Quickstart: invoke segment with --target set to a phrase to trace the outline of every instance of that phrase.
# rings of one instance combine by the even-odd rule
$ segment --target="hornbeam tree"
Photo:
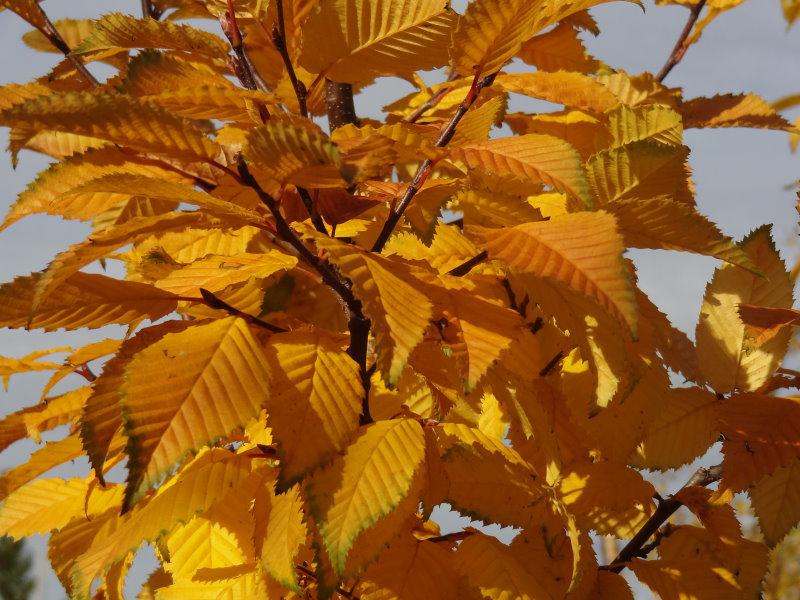
[[[659,73],[630,75],[589,56],[580,36],[601,34],[589,9],[606,0],[472,0],[461,15],[444,0],[142,0],[142,16],[108,13],[96,20],[50,20],[37,0],[0,0],[31,26],[25,44],[60,56],[52,72],[29,83],[0,86],[0,125],[10,128],[10,159],[29,149],[55,159],[14,202],[1,228],[38,212],[88,222],[92,233],[36,272],[0,286],[0,327],[53,331],[123,325],[125,335],[66,350],[58,348],[0,360],[0,375],[52,370],[40,402],[0,419],[0,449],[66,425],[0,480],[0,533],[17,539],[48,533],[51,566],[72,598],[118,598],[137,548],[152,543],[160,563],[140,591],[143,598],[322,598],[428,600],[633,598],[623,571],[667,600],[757,598],[768,566],[768,553],[800,520],[800,399],[786,394],[800,385],[800,374],[781,365],[800,313],[793,309],[793,281],[766,225],[735,242],[697,210],[683,129],[750,126],[797,132],[767,101],[749,93],[690,98],[664,81],[711,20],[742,0],[683,0],[690,18]],[[720,259],[702,304],[694,340],[675,328],[638,286],[630,247],[690,252]],[[417,89],[385,106],[385,122],[359,117],[353,97],[385,75],[404,78]],[[443,504],[482,523],[516,528],[509,544],[473,527],[445,534],[430,515]],[[655,492],[656,474],[706,456],[705,466],[667,495]],[[764,543],[744,538],[732,501],[742,491],[750,497]],[[545,100],[560,108],[547,113],[508,112],[512,94]],[[38,476],[84,455],[92,471],[70,480]],[[599,558],[592,544],[598,534],[618,543],[619,555]],[[84,271],[99,260],[121,263],[119,278]],[[800,2],[782,1],[788,22],[800,16]],[[83,384],[59,396],[52,387],[66,379]],[[213,19],[203,30],[180,21]],[[695,520],[672,517],[683,506]]]

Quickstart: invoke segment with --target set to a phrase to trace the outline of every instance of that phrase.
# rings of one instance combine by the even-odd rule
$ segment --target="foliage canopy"
[[[38,212],[92,223],[89,237],[58,254],[45,269],[0,286],[0,326],[50,331],[123,325],[128,333],[75,349],[57,348],[0,360],[0,375],[52,370],[40,402],[0,419],[0,450],[66,424],[66,436],[44,444],[26,461],[0,477],[0,534],[20,538],[50,532],[50,563],[71,597],[119,598],[134,552],[144,543],[154,543],[161,564],[140,592],[143,598],[244,598],[479,599],[632,598],[624,568],[664,599],[757,598],[769,552],[800,520],[800,400],[784,393],[800,385],[800,373],[781,367],[799,313],[792,308],[795,277],[778,254],[768,226],[734,242],[697,210],[683,135],[686,128],[759,127],[798,133],[770,104],[749,93],[690,99],[662,82],[709,22],[741,0],[687,1],[691,20],[661,73],[631,76],[588,55],[580,35],[600,33],[589,9],[605,0],[473,0],[461,15],[441,0],[143,0],[144,19],[112,12],[97,20],[50,21],[36,0],[0,0],[33,27],[24,43],[64,57],[45,78],[0,87],[0,125],[10,128],[10,153],[34,150],[56,159],[16,200],[1,228]],[[721,261],[707,288],[693,343],[637,288],[630,247],[706,254]],[[405,77],[417,90],[385,106],[386,122],[356,117],[352,95],[382,76]],[[519,528],[510,545],[473,528],[442,535],[430,512],[442,503],[483,522]],[[672,496],[658,496],[650,474],[686,465],[701,456],[722,439],[722,464],[700,470]],[[749,494],[764,542],[744,538],[732,501],[739,491]],[[93,472],[67,480],[38,476],[85,454]],[[555,113],[509,112],[510,94],[554,103]],[[623,550],[604,565],[593,549],[592,532],[623,541]],[[84,272],[93,262],[114,260],[123,266],[121,278]],[[181,21],[218,19],[224,38]],[[84,386],[54,396],[53,387],[71,375]],[[696,516],[695,524],[668,523],[681,505]],[[420,71],[447,73],[446,82],[427,84]],[[800,3],[783,0],[786,19],[798,18]],[[90,69],[98,61],[113,73],[101,82]],[[503,71],[515,59],[527,68]],[[512,135],[489,135],[503,125]]]

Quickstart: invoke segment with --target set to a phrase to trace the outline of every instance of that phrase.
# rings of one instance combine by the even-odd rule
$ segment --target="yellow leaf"
[[[258,106],[268,106],[271,111],[275,103],[275,98],[268,94],[255,90],[248,90],[219,85],[202,85],[181,88],[140,96],[145,100],[151,101],[161,106],[172,113],[191,119],[210,119],[248,121],[253,117],[259,118],[257,122],[261,122],[258,111]]]
[[[578,31],[572,26],[563,22],[549,32],[534,37],[523,44],[517,55],[526,63],[536,66],[538,70],[548,72],[565,71],[585,73],[592,73],[600,67],[601,63],[587,54],[584,46],[578,35]]]
[[[154,321],[173,311],[178,303],[172,295],[139,283],[117,280],[101,275],[79,273],[70,276],[60,285],[58,294],[51,295],[40,304],[35,314],[31,315],[35,291],[42,277],[40,273],[17,278],[12,282],[0,285],[0,327],[42,329],[49,332],[59,329],[95,328],[114,323],[127,324],[138,322],[146,318]]]
[[[22,373],[49,370],[57,370],[61,368],[61,364],[52,362],[41,361],[37,360],[38,358],[71,349],[69,347],[42,351],[37,351],[19,359],[0,356],[0,379],[2,379],[4,389],[7,391],[11,375]]]
[[[45,27],[45,19],[38,4],[37,0],[0,0],[0,9],[5,8],[14,12],[31,25],[38,29]]]
[[[616,219],[608,213],[600,211],[593,213],[583,212],[556,217],[547,222],[529,223],[499,230],[478,228],[471,228],[489,252],[490,257],[503,261],[513,269],[523,273],[531,273],[539,277],[550,277],[565,283],[577,291],[595,300],[629,326],[635,332],[637,319],[635,298],[622,255],[624,248],[622,239],[616,228]]]
[[[518,560],[509,548],[496,539],[480,533],[476,533],[461,542],[456,554],[456,563],[459,570],[467,579],[472,587],[477,588],[484,598],[495,600],[548,600],[552,598],[542,585]]]
[[[54,398],[48,399],[36,406],[25,408],[7,415],[0,421],[0,450],[5,450],[10,444],[27,436],[37,438],[41,432],[68,423],[77,416],[90,391],[88,387],[82,387]]]
[[[319,524],[320,533],[335,572],[339,574],[343,573],[348,555],[359,536],[393,511],[411,493],[413,480],[422,467],[425,447],[422,428],[416,421],[408,419],[375,422],[367,427],[348,449],[344,456],[331,467],[311,477],[308,499],[312,513]]]
[[[76,194],[74,190],[89,181],[114,173],[133,173],[152,176],[162,180],[185,180],[164,169],[144,163],[137,163],[130,157],[116,150],[102,149],[77,156],[52,166],[37,177],[18,198],[9,211],[0,229],[4,229],[27,215],[41,213],[61,216],[71,219],[88,219],[96,216],[129,198],[131,194],[117,193],[102,194],[96,193]]]
[[[670,146],[682,146],[683,130],[683,125],[680,114],[667,106],[658,104],[632,107],[620,104],[608,113],[609,127],[612,137],[612,146],[616,147],[639,141],[648,140]]]
[[[156,287],[180,296],[201,297],[200,288],[213,292],[219,292],[229,286],[249,280],[262,280],[280,271],[292,269],[298,263],[296,258],[274,250],[260,254],[244,253],[233,256],[210,255],[184,266],[180,266],[155,283]]]
[[[73,54],[85,54],[105,50],[141,48],[155,48],[175,50],[192,54],[198,54],[224,60],[228,52],[228,45],[218,36],[187,25],[183,25],[168,21],[159,21],[152,19],[139,19],[120,13],[108,13],[96,22],[94,31],[73,50]]]
[[[120,94],[85,92],[69,92],[37,97],[0,112],[0,124],[15,127],[23,127],[33,133],[43,130],[88,136],[129,147],[139,151],[165,155],[180,159],[203,161],[214,161],[220,152],[219,146],[188,121],[167,112],[153,103]],[[31,136],[16,137],[12,134],[11,147],[14,152]]]
[[[586,529],[592,528],[601,534],[612,534],[618,537],[629,538],[633,536],[655,509],[652,499],[655,492],[653,486],[636,471],[627,467],[608,462],[599,462],[591,464],[579,464],[574,466],[571,471],[565,474],[558,487],[558,493],[562,502]]]
[[[64,40],[68,47],[74,48],[84,39],[90,34],[94,27],[95,21],[88,19],[67,19],[55,20],[53,24],[60,35]],[[22,36],[23,42],[32,49],[42,52],[62,53],[62,51],[52,44],[43,33],[37,30],[33,30],[26,33]]]
[[[732,572],[709,561],[688,557],[675,560],[644,560],[635,558],[628,564],[635,576],[664,600],[739,600],[743,597],[741,588]]]
[[[772,473],[767,475],[752,486],[749,491],[755,513],[758,518],[760,528],[768,544],[771,548],[780,542],[789,531],[793,529],[800,519],[800,459],[796,459],[788,465],[779,467]]]
[[[445,273],[477,255],[479,251],[471,241],[467,238],[455,227],[440,222],[436,224],[435,233],[432,242],[428,245],[423,244],[416,236],[410,233],[401,233],[392,237],[385,247],[383,253],[387,255],[396,254],[408,260],[423,260],[440,273]]]
[[[412,350],[422,341],[424,332],[433,314],[433,305],[430,299],[420,291],[420,281],[415,278],[409,268],[401,262],[362,251],[355,247],[317,235],[314,240],[319,250],[327,252],[331,260],[353,283],[354,293],[364,305],[364,312],[370,318],[377,344],[379,368],[390,383],[396,382]]]
[[[755,94],[719,95],[709,98],[697,98],[683,103],[679,108],[686,128],[711,127],[748,127],[787,130],[792,128],[791,124],[776,112],[770,104]]]
[[[616,216],[619,231],[624,236],[626,247],[639,248],[668,249],[692,252],[712,256],[751,271],[758,270],[742,249],[729,238],[721,233],[715,224],[698,212],[693,206],[666,197],[648,199],[629,199],[619,200],[605,204],[604,209]]]
[[[271,120],[266,124],[250,131],[243,152],[245,156],[264,172],[267,176],[276,180],[281,184],[290,183],[311,187],[340,187],[343,183],[339,170],[340,159],[335,146],[322,132],[317,126],[305,121],[291,121]]]
[[[308,532],[304,522],[303,499],[300,495],[298,486],[294,486],[281,495],[271,495],[271,505],[264,542],[261,551],[261,557],[265,570],[277,581],[282,585],[296,592],[300,591],[297,577],[295,560],[301,548],[305,545]]]
[[[457,17],[447,4],[434,0],[387,0],[376,4],[367,0],[333,0],[318,3],[303,26],[303,45],[300,63],[304,68],[334,81],[353,83],[368,83],[380,75],[409,75],[415,71],[442,67],[447,61],[446,46]]]
[[[223,503],[244,495],[251,498],[257,487],[265,484],[263,475],[257,472],[251,473],[252,457],[238,456],[221,449],[214,449],[200,454],[195,460],[167,485],[163,486],[156,495],[142,506],[122,516],[116,515],[117,524],[112,534],[99,539],[84,553],[77,560],[72,570],[72,579],[78,593],[86,594],[94,580],[101,575],[114,563],[146,541],[153,541],[161,532],[169,530],[178,523],[187,521],[193,516],[210,508],[217,502]]]
[[[272,378],[271,385],[273,391],[267,397],[265,403],[268,414],[268,422],[279,445],[281,460],[280,486],[285,490],[312,469],[329,460],[347,447],[358,428],[364,393],[357,364],[341,347],[341,342],[319,330],[299,330],[293,332],[272,336],[265,350]]]
[[[481,142],[471,142],[456,148],[449,149],[449,156],[462,163],[469,169],[479,170],[494,175],[516,177],[536,183],[544,183],[569,194],[580,200],[587,206],[591,205],[586,176],[578,154],[571,145],[553,136],[536,134],[527,134],[520,136],[494,139]]]
[[[234,567],[253,562],[255,557],[252,539],[254,523],[250,511],[251,499],[243,497],[229,497],[223,506],[217,505],[183,525],[178,525],[166,537],[163,544],[167,551],[168,563],[164,566],[176,583],[187,583],[200,578],[205,570]]]
[[[125,369],[133,355],[155,343],[168,333],[181,331],[190,325],[177,321],[169,321],[140,330],[142,331],[124,341],[116,355],[103,364],[103,370],[93,384],[93,389],[83,408],[81,419],[81,439],[92,466],[98,478],[102,477],[104,466],[114,438],[122,429],[123,424],[120,402],[121,388],[124,382]]]
[[[459,146],[466,143],[484,141],[488,139],[493,126],[499,126],[502,122],[508,100],[502,96],[492,96],[482,103],[476,102],[459,123],[455,135],[448,145],[453,146]]]
[[[128,64],[125,78],[120,87],[120,92],[134,96],[152,96],[187,89],[209,86],[216,88],[235,88],[234,84],[227,79],[222,72],[205,63],[193,61],[174,54],[146,50],[131,58]]]
[[[779,467],[787,467],[800,457],[800,438],[796,435],[800,428],[800,399],[765,396],[757,394],[739,394],[720,404],[718,426],[724,438],[722,451],[724,455],[722,485],[736,492],[758,482],[764,477],[774,472]]]
[[[679,467],[702,455],[718,439],[718,429],[716,423],[720,402],[714,394],[700,388],[694,387],[671,389],[661,411],[655,419],[647,424],[646,436],[633,457],[635,463],[647,468],[668,469]]]
[[[750,391],[757,389],[769,378],[783,358],[791,331],[785,330],[761,346],[756,347],[748,336],[737,310],[740,303],[777,308],[791,308],[793,301],[793,287],[784,264],[776,250],[768,227],[762,227],[749,235],[739,245],[755,266],[763,275],[759,276],[730,265],[723,265],[715,271],[712,281],[707,286],[696,332],[696,342],[700,368],[711,387],[718,393],[727,393],[733,390]]]
[[[129,471],[126,501],[128,505],[150,487],[159,482],[172,467],[189,453],[245,424],[248,419],[258,415],[267,389],[268,367],[262,350],[244,322],[235,316],[197,325],[180,332],[168,334],[135,355],[125,368],[125,382],[122,388],[122,400],[125,428],[128,438]],[[154,378],[152,373],[160,373],[160,378]]]
[[[203,222],[203,215],[196,213],[169,213],[165,215],[136,218],[117,226],[93,234],[85,241],[74,245],[69,249],[57,255],[48,267],[36,281],[33,299],[29,307],[31,320],[47,302],[55,290],[75,276],[83,267],[105,256],[120,247],[140,240],[154,234],[172,229],[180,229]]]
[[[601,121],[588,113],[576,110],[565,110],[560,112],[535,114],[519,113],[510,113],[505,115],[505,121],[515,134],[521,135],[530,133],[551,135],[560,138],[573,146],[579,153],[583,159],[587,159],[592,155],[605,148],[610,144],[610,135],[606,125]]]
[[[87,497],[91,491],[86,479],[74,478],[69,480],[57,479],[38,479],[21,487],[7,497],[0,509],[0,534],[7,535],[18,539],[36,534],[44,534],[64,526],[74,517],[84,513],[87,507]],[[91,493],[102,493],[98,490]]]
[[[681,146],[665,146],[648,140],[644,140],[602,151],[591,157],[586,166],[588,179],[595,196],[602,204],[625,199],[645,199],[659,197],[667,197],[673,200],[693,205],[694,201],[688,178],[688,170],[686,163],[688,148]]]
[[[364,574],[357,591],[358,597],[364,600],[456,600],[458,596],[458,581],[453,553],[436,543],[405,538],[394,543]]]
[[[595,79],[579,73],[560,71],[550,73],[543,70],[531,73],[503,74],[497,77],[495,85],[508,92],[520,94],[573,108],[577,108],[593,113],[602,114],[617,105],[619,100],[613,93]]]
[[[5,499],[12,493],[24,485],[57,466],[73,460],[84,453],[80,440],[77,436],[71,435],[61,440],[47,443],[41,448],[35,451],[26,462],[6,471],[0,478],[0,501]]]

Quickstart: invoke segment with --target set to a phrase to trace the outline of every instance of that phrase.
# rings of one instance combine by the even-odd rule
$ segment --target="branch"
[[[415,175],[399,202],[390,214],[372,248],[372,252],[380,252],[384,246],[409,204],[430,175],[433,169],[434,161],[426,158],[419,166]],[[483,88],[491,85],[495,79],[496,73],[483,78],[477,73],[466,96],[449,122],[441,132],[433,147],[443,148],[449,143],[454,135],[458,124],[477,98]]]
[[[245,49],[242,35],[235,14],[234,0],[227,0],[228,11],[220,13],[219,18],[220,25],[236,56],[232,60],[233,69],[243,86],[250,90],[260,90],[259,81],[254,68],[248,57]],[[269,113],[264,103],[256,103],[263,119],[269,119]]]
[[[272,39],[275,46],[282,58],[297,98],[300,112],[303,117],[308,118],[307,101],[307,91],[303,82],[299,80],[293,67],[286,42],[285,21],[282,0],[277,0],[276,4],[278,21],[272,30]],[[298,193],[307,211],[316,230],[328,236],[327,229],[323,220],[315,209],[313,201],[309,193],[305,188],[297,186]]]
[[[316,581],[317,579],[316,573],[304,565],[298,565],[295,565],[296,569],[308,577]],[[353,595],[351,591],[346,590],[342,587],[338,587],[336,591],[342,596],[351,600],[358,600],[357,596]]]
[[[654,513],[611,563],[600,568],[618,573],[622,571],[632,559],[638,556],[642,556],[645,549],[649,552],[656,547],[651,544],[645,546],[648,540],[683,504],[672,495],[661,502]],[[681,489],[692,486],[698,486],[705,487],[719,480],[722,475],[722,465],[717,465],[709,468],[700,468]]]
[[[80,75],[93,87],[97,87],[101,84],[88,69],[81,59],[71,53],[71,49],[57,30],[40,4],[36,3],[44,23],[44,27],[39,30],[48,40],[53,46],[63,53],[66,59],[70,61]]]
[[[267,206],[275,221],[278,235],[298,252],[299,256],[319,274],[324,282],[341,298],[347,309],[348,315],[348,326],[351,338],[347,352],[358,364],[365,393],[362,402],[361,422],[364,424],[372,422],[368,401],[370,382],[370,374],[367,368],[367,355],[370,320],[364,315],[361,302],[352,292],[350,281],[340,276],[331,266],[309,250],[290,227],[281,213],[275,199],[264,190],[250,172],[241,154],[238,159],[239,181],[254,190],[261,200]]]
[[[298,79],[290,58],[286,41],[285,22],[282,0],[277,0],[276,5],[278,22],[273,26],[272,35],[272,39],[275,46],[282,58],[297,98],[300,112],[303,117],[308,117],[307,102],[307,90],[303,82]]]
[[[671,71],[682,59],[689,46],[686,42],[707,0],[699,0],[697,4],[691,8],[690,14],[686,24],[679,37],[670,55],[664,65],[656,76],[657,82],[663,82]]]
[[[357,124],[358,120],[356,115],[354,106],[352,85],[348,83],[342,83],[333,81],[326,79],[326,106],[330,129],[331,131],[347,124]]]
[[[454,276],[459,277],[467,275],[474,267],[483,262],[488,258],[488,252],[484,250],[460,265],[448,271],[448,274]]]
[[[409,115],[403,119],[403,122],[410,123],[414,123],[422,117],[426,112],[434,107],[452,90],[452,86],[447,86],[442,88],[435,93],[422,105]],[[458,78],[457,72],[453,71],[447,81],[453,81]]]
[[[258,326],[268,330],[274,333],[280,333],[288,331],[278,326],[274,325],[247,313],[243,312],[227,303],[208,290],[201,288],[199,289],[203,302],[211,308],[225,311],[232,315],[239,317],[243,319],[250,324]],[[195,301],[197,299],[189,299]]]
[[[144,19],[151,18],[157,20],[161,17],[162,11],[157,7],[153,5],[152,0],[141,0],[142,14]]]

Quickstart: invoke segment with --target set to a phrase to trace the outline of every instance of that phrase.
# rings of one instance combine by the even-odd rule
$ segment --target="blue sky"
[[[786,135],[779,132],[733,129],[729,130],[691,130],[686,132],[699,208],[732,237],[739,238],[763,223],[774,223],[775,238],[786,259],[793,259],[798,252],[796,194],[788,187],[800,177],[800,156],[790,155]],[[684,88],[687,97],[727,92],[756,92],[770,101],[800,90],[800,28],[788,31],[781,16],[779,0],[751,0],[718,18],[672,73],[666,83]],[[685,21],[687,10],[678,6],[657,7],[647,0],[645,13],[631,3],[617,2],[592,10],[603,32],[599,38],[584,35],[589,50],[605,63],[635,73],[660,69]],[[713,259],[660,251],[638,251],[632,255],[639,269],[640,285],[679,328],[693,335],[703,290],[717,262]],[[58,252],[84,237],[89,227],[49,217],[29,217],[0,235],[0,282],[41,269]],[[26,81],[49,70],[58,57],[34,52],[23,45],[19,37],[29,28],[16,16],[7,12],[0,13],[0,84]],[[0,334],[0,355],[20,356],[39,348],[81,344],[106,337],[119,337],[120,328],[107,328],[103,331],[47,334],[2,330]],[[3,213],[39,170],[47,166],[47,158],[25,152],[16,171],[11,168],[10,161],[0,158],[0,206]],[[51,1],[43,3],[51,18],[94,16],[114,10],[139,14],[139,0],[91,2],[87,0]],[[381,79],[355,101],[359,114],[380,117],[380,106],[411,89],[406,82]],[[13,379],[8,393],[0,392],[0,415],[37,402],[42,376],[26,375]],[[43,539],[34,543],[41,576],[38,598],[50,600],[63,597],[59,583],[44,570]],[[0,456],[0,471],[21,460],[34,446],[27,442],[17,444]],[[137,583],[152,566],[151,560],[139,559],[130,580]],[[512,110],[526,109],[523,100],[513,100]],[[86,472],[83,462],[72,473]],[[464,1],[454,1],[453,6],[460,11]],[[7,141],[6,129],[0,135],[3,146]]]

